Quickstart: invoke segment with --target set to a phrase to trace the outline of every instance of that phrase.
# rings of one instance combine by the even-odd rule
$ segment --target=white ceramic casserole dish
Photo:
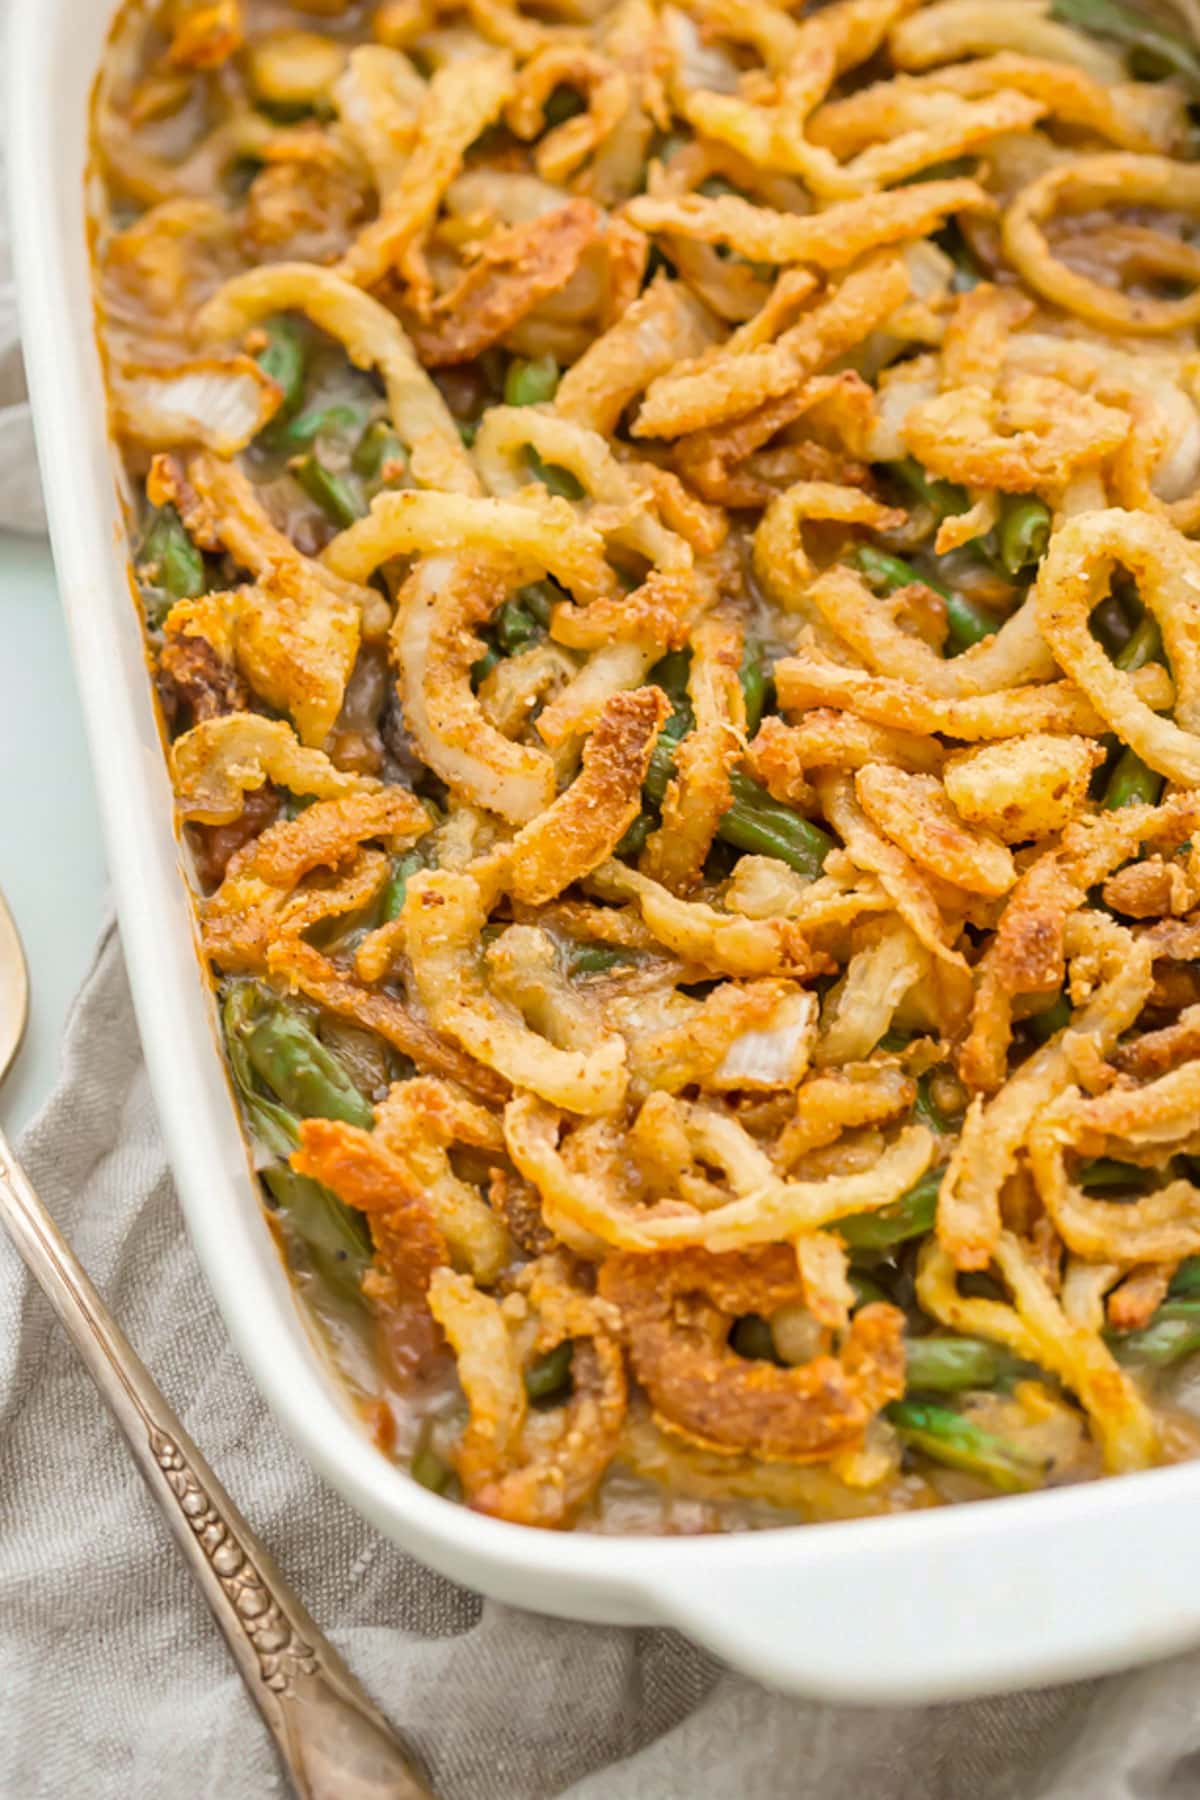
[[[359,1428],[306,1328],[260,1212],[219,1051],[214,1012],[200,970],[137,615],[130,596],[125,539],[94,338],[85,210],[88,100],[113,8],[70,0],[19,0],[11,9],[7,63],[10,193],[26,358],[59,580],[87,721],[123,938],[150,1075],[190,1233],[233,1338],[270,1405],[308,1460],[379,1529],[446,1575],[510,1603],[582,1620],[674,1624],[753,1675],[797,1692],[868,1702],[929,1701],[1082,1676],[1166,1654],[1200,1640],[1200,1589],[1195,1521],[1200,1511],[1200,1462],[1070,1489],[899,1517],[713,1538],[631,1540],[540,1532],[482,1517],[436,1498],[379,1455]]]

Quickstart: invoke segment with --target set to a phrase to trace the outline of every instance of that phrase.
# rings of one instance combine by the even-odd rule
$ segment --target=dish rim
[[[83,707],[129,976],[152,1087],[191,1239],[232,1339],[273,1412],[304,1457],[376,1527],[439,1571],[508,1601],[573,1618],[677,1625],[755,1677],[804,1693],[875,1703],[944,1699],[1089,1674],[1177,1649],[1200,1637],[1200,1590],[1189,1603],[1184,1580],[1190,1514],[1200,1496],[1200,1462],[1058,1490],[895,1516],[695,1538],[554,1534],[487,1518],[429,1494],[375,1449],[301,1338],[300,1302],[281,1271],[252,1183],[215,1032],[215,1010],[197,958],[191,900],[182,874],[157,726],[149,758],[146,723],[154,717],[139,625],[130,596],[114,454],[102,402],[89,282],[78,292],[79,256],[86,256],[87,111],[85,105],[116,6],[91,9],[83,22],[71,0],[10,9],[7,80],[10,209],[26,364],[60,591]],[[1101,1575],[1129,1553],[1129,1516],[1152,1513],[1156,1529],[1139,1543],[1140,1564],[1100,1615],[1091,1603]],[[1037,1595],[1039,1639],[1031,1644],[1029,1601]]]

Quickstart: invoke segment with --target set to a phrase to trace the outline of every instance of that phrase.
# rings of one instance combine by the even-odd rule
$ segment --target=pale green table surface
[[[33,1000],[30,1028],[15,1069],[0,1092],[0,1124],[14,1132],[29,1120],[48,1094],[56,1077],[66,1017],[109,908],[99,825],[78,700],[48,547],[41,541],[0,533],[0,882],[24,940],[32,978]]]

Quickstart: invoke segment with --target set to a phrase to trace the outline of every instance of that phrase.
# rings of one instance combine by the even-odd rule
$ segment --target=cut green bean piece
[[[998,620],[984,608],[955,592],[935,578],[927,576],[903,559],[872,546],[859,546],[851,559],[878,593],[890,593],[913,583],[920,583],[941,596],[945,603],[948,641],[955,651],[962,651],[998,631]]]
[[[551,1400],[564,1394],[570,1382],[574,1343],[569,1339],[533,1360],[524,1371],[524,1384],[528,1398],[535,1402]]]
[[[545,355],[532,360],[516,359],[510,365],[505,375],[504,400],[508,406],[521,406],[545,403],[553,400],[560,378],[559,366],[553,356]]]
[[[1048,546],[1051,530],[1051,512],[1041,500],[1031,497],[1012,499],[1005,505],[998,528],[998,549],[1001,562],[1009,574],[1018,577],[1027,567],[1038,565]]]
[[[196,597],[205,592],[207,584],[203,555],[191,540],[175,508],[169,504],[157,512],[144,537],[141,552],[141,561],[158,569],[158,578],[155,585],[161,588],[172,601]]]
[[[318,437],[346,439],[361,430],[364,414],[363,408],[344,404],[335,404],[330,406],[310,408],[283,423],[273,437],[281,449],[296,451],[306,448]]]
[[[859,1270],[852,1268],[849,1273],[849,1281],[855,1297],[855,1306],[859,1307],[874,1303],[890,1303],[890,1297],[883,1287]]]
[[[1172,1298],[1200,1297],[1200,1256],[1193,1256],[1184,1260],[1176,1271],[1171,1281],[1169,1292]]]
[[[913,1110],[918,1120],[932,1130],[940,1134],[946,1134],[954,1129],[953,1125],[937,1104],[931,1092],[931,1071],[928,1071],[918,1079],[916,1097]]]
[[[389,922],[398,919],[403,910],[409,878],[424,866],[423,858],[418,851],[409,851],[397,857],[381,898],[381,922]]]
[[[1046,1471],[1046,1462],[1023,1452],[1017,1445],[980,1428],[964,1415],[945,1407],[907,1399],[889,1404],[885,1413],[904,1443],[939,1463],[981,1477],[1006,1492],[1020,1492],[1039,1486]]]
[[[1129,805],[1142,804],[1157,805],[1164,783],[1164,777],[1148,767],[1132,749],[1127,747],[1122,752],[1110,777],[1104,793],[1102,804],[1107,810],[1119,810]]]
[[[736,1320],[730,1331],[728,1340],[731,1348],[740,1356],[750,1360],[779,1361],[771,1327],[767,1319],[757,1314],[746,1314]]]
[[[1121,1191],[1125,1190],[1144,1191],[1153,1181],[1152,1172],[1132,1164],[1124,1163],[1108,1158],[1096,1158],[1081,1166],[1078,1177],[1079,1185],[1087,1192]]]
[[[739,673],[745,711],[747,736],[754,737],[762,720],[773,684],[771,661],[758,641],[753,638],[747,638]]]
[[[529,466],[533,474],[552,495],[570,500],[582,499],[585,490],[573,472],[564,467],[544,462],[536,450],[531,445],[526,452]]]
[[[293,320],[281,315],[266,321],[262,328],[268,341],[256,358],[260,367],[282,390],[283,397],[278,417],[295,411],[303,400],[306,371],[306,356],[299,329]]]
[[[1167,1299],[1143,1328],[1127,1333],[1107,1333],[1108,1342],[1120,1360],[1137,1362],[1157,1367],[1167,1367],[1200,1348],[1200,1299]]]
[[[956,483],[930,476],[914,458],[908,457],[888,465],[892,474],[914,497],[930,507],[939,521],[964,512],[970,504],[966,490]]]
[[[394,479],[407,465],[403,444],[386,420],[375,420],[363,431],[351,459],[353,471],[365,481],[374,483],[385,479],[384,471],[389,471],[386,479]]]
[[[574,977],[607,972],[615,968],[627,965],[634,960],[633,953],[622,948],[600,944],[581,944],[571,946],[566,953],[567,974]]]
[[[439,1496],[445,1496],[456,1479],[454,1472],[448,1464],[428,1446],[423,1446],[414,1452],[410,1465],[411,1475],[418,1484]]]
[[[1030,1032],[1039,1043],[1046,1043],[1069,1024],[1072,1016],[1072,1010],[1069,1000],[1064,994],[1059,994],[1051,1004],[1040,1011],[1029,1016],[1025,1022]]]
[[[1200,100],[1200,55],[1189,41],[1161,25],[1142,10],[1122,4],[1117,0],[1052,0],[1051,15],[1054,19],[1115,42],[1128,52],[1131,73],[1153,79],[1170,76],[1182,81],[1193,100]]]
[[[912,1238],[923,1235],[934,1227],[943,1169],[939,1167],[930,1170],[899,1199],[875,1211],[856,1214],[838,1220],[833,1228],[851,1251],[881,1251]]]
[[[323,510],[330,519],[344,529],[364,517],[368,509],[360,491],[350,477],[330,471],[315,455],[307,455],[292,468],[292,474],[305,493]]]
[[[720,822],[716,836],[741,851],[775,857],[806,878],[815,881],[835,843],[831,836],[790,808],[774,801],[765,788],[740,770],[733,770],[730,779],[733,803]]]
[[[638,855],[645,846],[654,824],[653,817],[644,811],[630,825],[616,846],[615,853],[618,857],[627,857]]]
[[[930,1392],[956,1392],[971,1389],[988,1389],[1016,1374],[1025,1366],[1004,1347],[984,1339],[956,1336],[932,1336],[906,1339],[906,1385],[911,1390]]]
[[[1133,672],[1160,657],[1162,649],[1162,640],[1160,627],[1152,614],[1146,612],[1132,631],[1127,641],[1114,660],[1117,667],[1126,672]]]
[[[322,1184],[291,1169],[285,1162],[264,1169],[261,1176],[288,1223],[304,1243],[316,1272],[350,1298],[361,1300],[361,1280],[373,1261],[369,1229],[363,1216],[350,1210]]]
[[[275,1006],[267,1005],[243,1037],[245,1053],[255,1074],[283,1105],[302,1118],[317,1117],[341,1120],[368,1130],[374,1126],[374,1109],[348,1077],[339,1060],[324,1046],[303,1017],[280,1001]]]

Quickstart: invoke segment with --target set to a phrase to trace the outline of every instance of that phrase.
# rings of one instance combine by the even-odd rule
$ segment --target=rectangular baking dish
[[[445,1575],[508,1603],[582,1621],[673,1624],[751,1675],[796,1693],[871,1703],[927,1702],[1091,1675],[1200,1643],[1200,1462],[1053,1492],[882,1519],[718,1537],[631,1540],[540,1532],[480,1516],[432,1496],[377,1452],[359,1428],[304,1322],[261,1214],[219,1052],[214,1009],[201,973],[137,614],[131,599],[127,549],[93,327],[87,231],[87,114],[91,88],[114,8],[72,0],[24,0],[10,8],[7,83],[9,185],[25,352],[55,558],[94,763],[123,941],[148,1068],[190,1235],[233,1339],[265,1398],[305,1458],[378,1529]]]

